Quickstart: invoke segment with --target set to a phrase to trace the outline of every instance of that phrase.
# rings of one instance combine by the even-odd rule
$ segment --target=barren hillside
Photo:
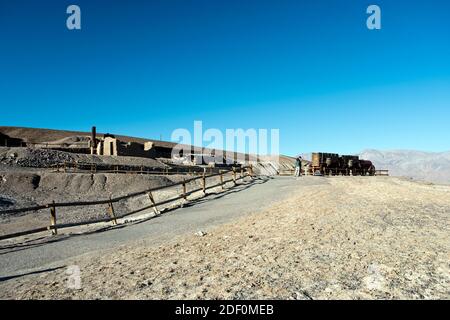
[[[394,176],[400,176],[409,177],[414,179],[446,184],[450,184],[450,151],[448,152],[435,153],[407,150],[393,150],[389,151],[369,150],[365,150],[359,156],[365,159],[369,159],[374,163],[377,168],[390,170],[390,174]]]
[[[0,133],[6,134],[12,138],[18,138],[22,139],[26,142],[30,142],[37,143],[55,141],[74,136],[90,136],[91,132],[74,131],[60,130],[37,128],[14,127],[4,126],[0,126]],[[119,135],[114,135],[119,139],[128,142],[138,142],[143,143],[149,141],[153,141],[162,146],[167,146],[172,147],[174,144],[170,142],[141,138]],[[106,132],[97,134],[102,137]],[[114,131],[109,133],[114,134]]]
[[[19,138],[26,142],[39,143],[48,142],[52,142],[83,137],[90,136],[90,132],[69,131],[48,129],[32,128],[16,127],[0,126],[0,132],[12,138]],[[270,175],[276,174],[278,170],[293,170],[295,161],[293,157],[282,155],[280,155],[278,160],[274,160],[269,156],[261,156],[260,159],[261,163],[256,167],[258,173]],[[176,144],[172,142],[133,137],[120,135],[114,135],[122,141],[143,143],[149,141],[153,141],[157,147],[158,146],[173,148]],[[241,153],[237,153],[240,159],[245,159],[245,156]],[[206,153],[212,150],[209,149],[205,148],[204,151]],[[99,138],[105,133],[98,133]],[[255,160],[256,156],[251,159]]]

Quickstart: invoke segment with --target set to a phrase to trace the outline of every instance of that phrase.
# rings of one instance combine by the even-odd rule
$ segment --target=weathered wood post
[[[186,181],[183,177],[183,185],[182,183],[183,189],[183,197],[186,202],[187,200],[187,190],[186,185]]]
[[[57,235],[56,220],[56,211],[55,202],[54,200],[50,206],[50,215],[51,213],[50,222],[50,227],[52,234],[53,235]]]
[[[206,194],[206,174],[204,170],[202,177],[202,188],[203,194]]]
[[[236,184],[236,168],[234,167],[232,168],[233,174],[233,182],[235,186]]]
[[[108,212],[111,219],[113,225],[117,225],[117,219],[116,221],[115,211],[113,205],[111,196],[108,198],[110,199],[108,207]]]
[[[151,191],[149,191],[148,194],[148,196],[152,204],[155,215],[159,215],[160,213],[160,212],[157,207],[156,204],[156,203],[153,196]]]
[[[224,185],[223,174],[222,170],[219,170],[220,176],[221,189],[224,190]]]

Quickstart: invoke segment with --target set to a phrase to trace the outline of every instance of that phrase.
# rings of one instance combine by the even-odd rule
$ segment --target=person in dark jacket
[[[296,177],[300,177],[301,175],[302,157],[300,155],[296,160],[295,167],[295,175]]]

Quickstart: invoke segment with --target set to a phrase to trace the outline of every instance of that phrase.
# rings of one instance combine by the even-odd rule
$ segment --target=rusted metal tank
[[[312,153],[312,166],[314,167],[331,166],[336,163],[338,163],[339,156],[338,154],[328,153]]]
[[[320,165],[320,163],[321,153],[312,153],[312,161],[311,163],[313,167],[319,167]]]
[[[342,161],[341,162],[344,167],[349,168],[357,167],[359,162],[359,158],[358,156],[348,155],[342,155],[341,157]]]
[[[374,166],[371,161],[359,159],[359,156],[353,155],[345,155],[339,156],[338,154],[328,153],[312,153],[312,158],[311,165],[314,171],[318,171],[322,174],[331,175],[375,175],[376,171]]]

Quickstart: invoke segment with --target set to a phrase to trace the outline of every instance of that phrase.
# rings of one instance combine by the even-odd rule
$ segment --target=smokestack
[[[91,154],[94,154],[96,150],[97,146],[96,135],[96,128],[97,127],[93,126],[91,132]]]

